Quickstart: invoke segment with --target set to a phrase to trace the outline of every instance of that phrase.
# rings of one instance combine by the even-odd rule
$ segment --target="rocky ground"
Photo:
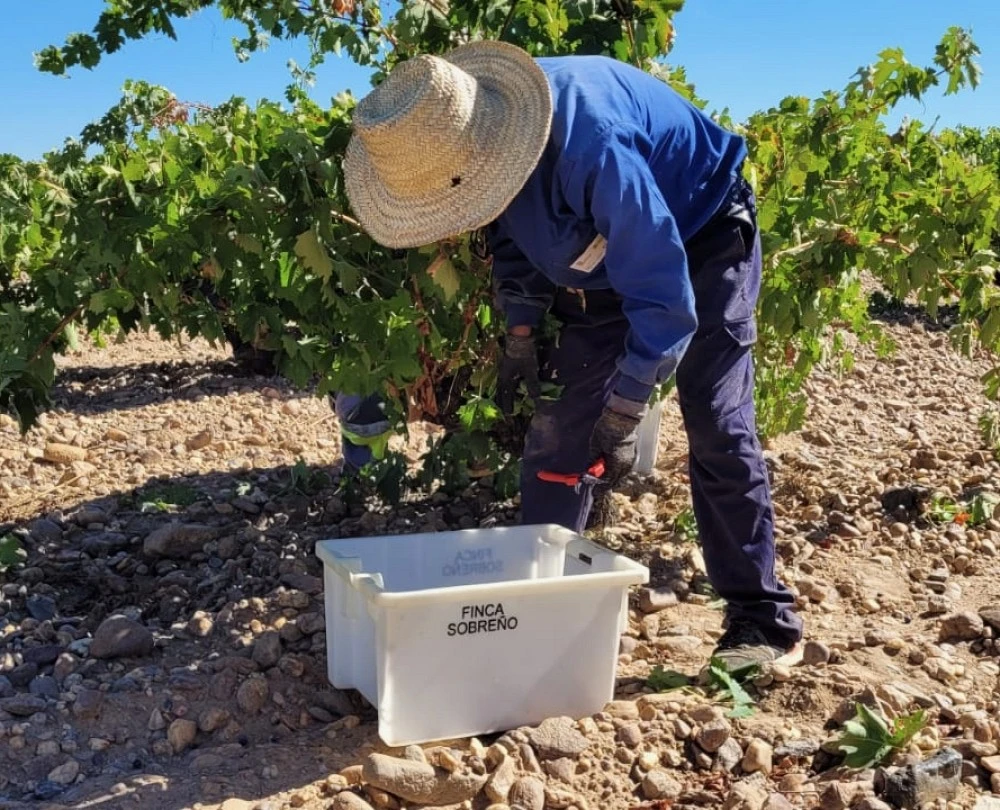
[[[808,428],[768,447],[776,502],[782,577],[795,588],[809,638],[803,664],[762,673],[747,687],[754,704],[750,717],[729,718],[731,705],[695,687],[657,693],[646,684],[655,667],[692,675],[706,662],[721,622],[698,547],[674,522],[687,506],[684,442],[676,406],[667,407],[657,472],[618,497],[623,519],[602,541],[651,566],[651,584],[633,597],[629,631],[621,641],[617,699],[595,717],[559,718],[497,736],[392,751],[378,740],[376,714],[359,696],[330,688],[326,673],[321,567],[312,550],[319,538],[515,523],[516,503],[495,503],[486,478],[459,499],[437,496],[380,510],[347,504],[336,489],[338,442],[330,408],[274,378],[241,375],[224,354],[198,342],[178,346],[142,336],[101,350],[91,345],[62,363],[56,408],[25,439],[0,416],[0,537],[13,534],[28,552],[24,563],[0,575],[0,807],[71,807],[384,810],[426,807],[532,810],[875,808],[907,803],[892,791],[905,772],[880,773],[845,768],[831,745],[861,702],[892,718],[923,709],[928,723],[894,760],[901,768],[939,751],[956,758],[953,777],[917,781],[924,800],[942,783],[946,797],[930,806],[1000,808],[1000,522],[992,517],[1000,467],[983,444],[976,421],[985,404],[977,378],[989,364],[954,354],[943,333],[902,312],[886,323],[899,352],[883,360],[862,348],[853,372],[814,378]],[[408,446],[415,456],[425,433]]]

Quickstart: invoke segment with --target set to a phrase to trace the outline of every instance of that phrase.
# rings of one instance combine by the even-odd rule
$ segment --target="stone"
[[[571,718],[565,717],[547,719],[529,732],[529,741],[539,758],[543,760],[577,756],[587,749],[590,744],[586,737],[579,731]]]
[[[628,747],[633,748],[637,747],[643,741],[643,734],[638,724],[633,722],[624,724],[619,727],[617,734],[617,738],[620,742]]]
[[[368,756],[363,766],[363,776],[365,783],[409,802],[434,806],[460,803],[471,799],[483,789],[488,777],[471,774],[453,774],[437,770],[430,764],[373,753]]]
[[[28,527],[32,537],[36,542],[45,543],[54,543],[61,540],[63,533],[62,528],[55,522],[46,518],[40,518],[30,523]]]
[[[723,719],[711,721],[702,726],[699,730],[696,737],[696,741],[703,750],[709,753],[714,753],[731,737],[731,728],[729,723]]]
[[[855,806],[857,810],[893,810],[890,805],[875,797],[866,797],[856,804]]]
[[[794,806],[785,796],[780,793],[771,793],[767,798],[763,806],[762,810],[794,810]]]
[[[16,717],[28,717],[34,714],[45,711],[47,704],[46,700],[37,696],[21,694],[10,698],[0,699],[0,710]]]
[[[29,684],[38,674],[39,670],[39,666],[34,663],[28,662],[14,668],[9,673],[9,680],[12,685],[17,688],[26,688]]]
[[[831,651],[828,646],[818,641],[810,640],[804,645],[802,663],[809,666],[814,666],[823,665],[829,662],[831,657]]]
[[[639,608],[643,613],[650,614],[656,613],[678,604],[678,598],[675,592],[672,588],[665,586],[655,588],[641,588],[639,595]]]
[[[723,810],[761,810],[768,798],[768,794],[764,788],[753,782],[745,781],[735,783],[726,798],[722,806]]]
[[[213,527],[201,524],[173,522],[157,529],[144,538],[143,551],[146,556],[155,558],[162,557],[173,559],[187,559],[193,554],[201,552],[204,545],[215,538],[218,532]]]
[[[267,631],[260,636],[254,644],[252,655],[252,659],[256,663],[263,669],[269,669],[277,664],[281,656],[282,649],[280,636],[278,632],[274,631]]]
[[[665,800],[672,801],[679,798],[683,790],[682,785],[668,773],[662,770],[652,770],[643,778],[642,787],[643,796],[648,800]]]
[[[38,621],[44,621],[52,619],[56,616],[57,610],[57,606],[55,600],[49,596],[36,594],[28,597],[26,601],[26,608],[30,616]]]
[[[765,741],[755,737],[748,745],[741,766],[746,773],[762,772],[766,775],[770,774],[773,768],[773,748]]]
[[[212,618],[203,611],[197,611],[188,622],[188,632],[194,636],[200,638],[207,638],[212,632],[214,625]]]
[[[150,655],[154,648],[154,638],[146,627],[122,615],[113,615],[100,624],[90,647],[90,655],[94,658],[102,659],[125,658],[136,658]]]
[[[702,645],[702,640],[695,636],[690,636],[683,635],[679,636],[668,636],[660,637],[655,640],[654,646],[659,650],[671,657],[679,657],[692,654],[698,650]]]
[[[979,614],[968,611],[962,611],[950,615],[941,620],[940,637],[941,641],[953,641],[974,640],[979,638],[984,628],[984,622]]]
[[[981,765],[991,774],[996,774],[1000,773],[1000,755],[983,757],[980,761]]]
[[[212,443],[213,437],[210,430],[204,430],[188,438],[185,442],[186,449],[190,451],[195,451],[203,449],[207,447]]]
[[[225,727],[229,722],[231,718],[230,714],[226,709],[219,707],[209,707],[202,711],[198,717],[198,729],[204,733],[209,734],[220,729]]]
[[[736,739],[730,737],[721,745],[715,755],[715,769],[727,772],[733,772],[740,764],[744,756],[744,751]]]
[[[75,717],[82,719],[92,720],[96,719],[100,716],[103,706],[105,697],[103,692],[92,689],[84,689],[77,693],[76,698],[72,707],[72,712]]]
[[[83,448],[56,442],[50,442],[45,445],[43,452],[43,456],[44,460],[54,464],[62,466],[69,465],[76,461],[84,461],[87,457],[87,451]]]
[[[636,701],[624,700],[616,700],[607,704],[604,709],[604,713],[623,720],[634,720],[639,719],[639,709]]]
[[[511,808],[519,807],[525,810],[545,810],[545,792],[544,783],[539,779],[532,777],[524,777],[516,781],[510,791],[508,799]]]
[[[513,785],[517,778],[516,764],[513,758],[506,755],[503,760],[490,777],[485,786],[484,791],[491,802],[498,803],[505,802]]]
[[[55,679],[50,676],[38,676],[31,681],[29,685],[29,690],[30,694],[52,699],[57,699],[59,696],[59,688]]]
[[[991,606],[980,609],[979,615],[986,625],[988,625],[996,632],[1000,633],[1000,606]]]
[[[3,675],[0,675],[0,699],[10,697],[16,693],[13,685],[7,677]]]
[[[197,725],[194,721],[181,718],[173,721],[168,728],[167,733],[167,738],[175,754],[180,754],[192,745],[196,738],[198,729]]]
[[[80,772],[80,764],[75,760],[71,759],[51,770],[48,774],[47,780],[59,785],[67,786],[73,783],[77,778]]]
[[[374,810],[374,808],[366,801],[355,793],[348,791],[342,791],[335,796],[332,802],[329,806],[329,810]]]
[[[251,677],[242,683],[237,690],[236,699],[239,709],[246,714],[255,715],[262,711],[269,696],[269,687],[267,681],[261,677]]]
[[[24,649],[22,653],[23,660],[27,663],[44,666],[54,663],[62,652],[63,646],[56,644],[47,644]]]
[[[872,782],[855,782],[840,782],[827,785],[820,795],[820,810],[848,810],[856,802],[872,791]]]

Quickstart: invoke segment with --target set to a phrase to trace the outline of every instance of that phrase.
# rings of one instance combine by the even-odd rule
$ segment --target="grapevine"
[[[492,401],[497,340],[503,327],[490,305],[489,270],[463,238],[411,251],[390,251],[374,243],[356,224],[345,196],[340,168],[355,99],[343,93],[326,109],[307,98],[300,84],[329,53],[341,52],[380,75],[416,53],[439,53],[472,38],[504,38],[536,54],[601,53],[639,65],[705,108],[682,69],[665,65],[681,0],[482,3],[467,0],[402,2],[392,16],[373,0],[286,3],[278,0],[122,0],[109,4],[90,34],[76,34],[37,55],[38,67],[52,73],[98,66],[102,56],[155,31],[173,36],[173,20],[213,5],[247,27],[236,52],[247,59],[271,37],[306,37],[313,57],[281,102],[232,100],[213,108],[177,100],[167,89],[136,82],[126,84],[121,102],[73,140],[34,163],[0,155],[0,403],[27,431],[50,404],[55,355],[73,347],[82,332],[153,328],[166,339],[181,333],[256,351],[296,384],[317,392],[378,393],[387,400],[397,429],[424,418],[444,425],[457,440],[429,457],[420,481],[462,485],[468,466],[486,465],[507,482],[530,405],[523,403],[516,423],[504,421]],[[958,304],[954,342],[966,351],[1000,349],[1000,292],[994,284],[1000,228],[1000,135],[966,128],[938,131],[912,120],[890,133],[884,118],[903,98],[920,98],[942,87],[949,95],[978,84],[977,46],[962,29],[947,30],[928,66],[912,65],[899,50],[886,50],[840,89],[813,99],[790,97],[737,125],[723,113],[718,118],[744,135],[749,147],[747,174],[756,192],[766,265],[758,315],[758,410],[764,435],[797,429],[808,415],[803,386],[816,365],[836,361],[849,367],[846,335],[885,342],[868,316],[863,274],[867,271],[897,298],[913,297],[933,315],[943,302]],[[1000,368],[984,380],[991,397],[1000,394]]]

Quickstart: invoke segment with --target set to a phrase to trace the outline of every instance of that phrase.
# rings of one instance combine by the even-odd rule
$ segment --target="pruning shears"
[[[605,471],[604,459],[597,459],[584,474],[564,474],[543,470],[538,472],[537,476],[540,480],[552,483],[560,483],[574,488],[577,493],[583,485],[593,486],[600,483]]]

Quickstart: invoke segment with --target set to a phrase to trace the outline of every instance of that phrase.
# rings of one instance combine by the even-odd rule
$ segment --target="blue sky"
[[[982,51],[983,82],[977,91],[945,99],[935,95],[926,105],[909,104],[904,112],[926,121],[939,115],[943,124],[1000,125],[1000,3],[995,0],[952,0],[946,4],[921,0],[844,0],[836,3],[814,0],[754,0],[751,4],[725,0],[690,0],[676,19],[679,34],[670,61],[687,67],[689,76],[713,108],[728,107],[738,120],[789,95],[816,96],[826,89],[841,87],[853,72],[887,46],[902,46],[911,62],[927,64],[940,37],[951,24],[970,28]],[[247,64],[237,62],[230,40],[240,29],[209,10],[178,24],[178,41],[157,37],[129,45],[91,71],[76,69],[67,78],[38,73],[31,56],[45,45],[62,42],[67,34],[91,28],[104,4],[99,0],[23,0],[5,7],[0,37],[0,97],[5,104],[0,126],[0,150],[35,159],[74,134],[114,103],[126,78],[142,79],[167,86],[181,99],[212,104],[238,94],[251,100],[281,97],[289,78],[286,65],[290,57],[304,64],[308,58],[304,43],[273,43],[269,51],[255,54]],[[347,60],[332,58],[320,71],[312,96],[323,102],[346,88],[363,95],[367,87],[367,75]]]

